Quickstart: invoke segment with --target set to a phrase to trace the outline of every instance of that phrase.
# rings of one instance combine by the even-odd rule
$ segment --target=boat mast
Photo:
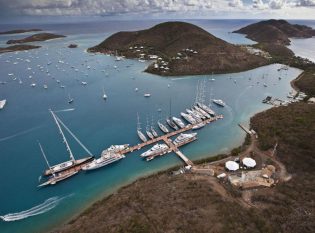
[[[170,114],[169,118],[171,119],[171,110],[172,100],[170,96]]]
[[[49,169],[53,175],[54,177],[55,175],[55,174],[53,170],[52,170],[50,165],[45,154],[43,149],[39,141],[38,142],[39,146],[42,154],[46,162]]]
[[[193,104],[197,105],[195,104],[199,102],[199,79],[197,82],[196,88],[196,92],[195,103]]]
[[[137,111],[137,130],[141,130],[140,123],[139,115]]]
[[[72,161],[75,161],[75,159],[68,143],[63,132],[57,119],[55,115],[51,109],[48,111],[50,111],[55,121],[55,123],[56,123],[60,133],[63,139],[64,144],[65,143],[67,151],[69,152],[69,155]]]
[[[212,103],[212,97],[213,93],[213,89],[211,86],[210,90],[209,101],[209,106],[211,109]]]
[[[93,155],[83,144],[72,132],[60,119],[56,114],[55,116],[60,124],[65,128],[68,132],[77,142],[90,156],[94,156]]]

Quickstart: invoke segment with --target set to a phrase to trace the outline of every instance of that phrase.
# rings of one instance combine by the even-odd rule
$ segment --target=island
[[[11,34],[17,34],[29,32],[34,32],[43,31],[40,29],[15,29],[17,30],[12,30],[1,32],[0,31],[0,35]]]
[[[99,44],[93,47],[88,49],[88,52],[94,52],[116,55],[118,61],[122,57],[139,59],[139,61],[152,60],[152,62],[145,71],[150,73],[167,76],[188,75],[195,75],[217,73],[221,73],[238,72],[255,68],[261,66],[265,65],[269,62],[265,57],[249,53],[247,49],[240,46],[234,45],[216,37],[199,27],[189,23],[181,22],[165,22],[148,29],[144,30],[128,32],[119,32],[114,34]]]
[[[310,60],[297,56],[287,47],[291,42],[289,38],[309,38],[315,35],[315,30],[308,26],[295,24],[291,24],[284,20],[276,20],[272,19],[270,20],[262,21],[246,26],[235,31],[233,33],[245,34],[247,38],[255,41],[258,43],[246,47],[253,51],[257,50],[263,53],[266,53],[269,58],[269,63],[279,63],[287,65],[301,69],[306,71],[307,69],[314,70],[314,64]]]
[[[7,41],[7,44],[18,44],[31,42],[40,41],[44,41],[52,39],[61,38],[66,37],[63,35],[61,35],[49,33],[40,33],[21,39],[11,40]]]
[[[77,48],[79,46],[76,44],[72,44],[68,45],[68,48]]]
[[[247,38],[256,41],[260,43],[268,43],[277,44],[290,45],[290,38],[309,38],[315,35],[315,30],[310,27],[302,25],[295,24],[291,24],[284,20],[280,20],[270,19],[272,20],[261,21],[247,26],[233,32],[236,33],[245,34]]]
[[[21,51],[35,49],[39,48],[42,46],[30,45],[20,44],[22,45],[15,45],[7,47],[0,47],[0,53],[5,53],[10,52]]]

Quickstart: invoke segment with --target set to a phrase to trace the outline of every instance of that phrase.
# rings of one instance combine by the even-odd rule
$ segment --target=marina
[[[179,147],[183,146],[197,139],[197,133],[187,134],[182,134],[201,124],[199,123],[195,124],[189,124],[179,129],[158,137],[152,137],[152,138],[134,146],[129,146],[129,144],[112,146],[102,152],[101,157],[97,159],[93,159],[93,156],[78,160],[74,160],[70,147],[58,123],[61,120],[50,110],[51,113],[56,121],[58,127],[63,138],[63,140],[70,155],[71,160],[54,166],[50,166],[40,144],[40,148],[49,168],[49,169],[45,171],[44,175],[52,175],[47,181],[39,185],[39,187],[45,186],[51,184],[55,184],[58,182],[71,177],[76,174],[81,170],[87,171],[88,170],[94,170],[115,162],[121,159],[125,158],[125,154],[140,150],[144,147],[157,143],[161,141],[166,144],[157,144],[148,151],[140,155],[142,157],[146,157],[148,162],[156,157],[172,152],[173,152],[188,166],[193,166],[193,162],[182,153],[179,149]],[[219,115],[212,118],[207,119],[201,122],[201,123],[208,124],[223,118],[223,115]],[[175,136],[180,135],[172,142],[171,137]]]
[[[227,152],[242,143],[244,136],[236,124],[240,122],[245,125],[252,115],[272,106],[260,103],[265,96],[270,95],[284,99],[291,89],[289,82],[301,72],[290,67],[287,76],[278,81],[280,65],[272,65],[244,72],[226,75],[222,74],[180,77],[159,77],[143,72],[148,63],[126,59],[116,62],[115,58],[98,54],[93,55],[83,51],[88,47],[104,40],[104,33],[96,34],[100,31],[90,26],[86,33],[81,24],[75,32],[72,27],[48,28],[61,34],[70,32],[74,34],[62,40],[55,40],[37,43],[43,48],[26,52],[2,54],[0,58],[1,64],[5,64],[1,70],[1,100],[6,99],[7,103],[0,113],[2,122],[0,134],[1,150],[0,176],[1,184],[1,216],[29,209],[53,197],[58,197],[61,201],[52,209],[34,217],[20,214],[22,221],[8,222],[0,221],[1,232],[41,232],[61,224],[92,203],[141,177],[186,163],[182,154],[188,159],[192,161]],[[198,139],[186,146],[178,147],[178,151],[147,162],[139,156],[157,143],[167,143],[156,137],[147,146],[137,147],[141,143],[135,131],[137,111],[141,117],[142,131],[146,137],[146,118],[154,117],[154,122],[160,121],[173,136],[162,131],[159,125],[153,126],[160,138],[166,135],[173,141],[181,132],[176,133],[165,123],[165,118],[169,116],[169,99],[172,98],[172,116],[179,117],[193,106],[197,83],[206,80],[206,92],[213,88],[214,98],[223,100],[229,105],[223,108],[213,103],[211,109],[218,113],[224,115],[224,119],[208,125],[197,131],[182,129],[184,134],[198,131]],[[100,156],[103,150],[111,145],[129,143],[134,152],[124,152],[125,158],[94,172],[82,171],[82,164],[71,168],[78,171],[75,175],[51,187],[38,189],[38,177],[43,171],[46,164],[38,147],[37,140],[41,142],[51,165],[58,164],[68,160],[69,156],[56,129],[56,125],[46,110],[53,109],[61,120],[78,136],[94,155]],[[87,155],[81,147],[77,146],[68,131],[63,129],[74,155]],[[80,46],[74,50],[66,49],[66,45],[75,42]],[[106,101],[103,100],[103,86],[108,97]],[[74,100],[72,104],[68,104],[69,92]],[[264,72],[269,74],[262,83],[261,77]],[[127,30],[140,24],[125,26]],[[144,93],[150,93],[152,97],[144,98]],[[13,72],[16,80],[7,75]],[[182,118],[186,126],[191,123]],[[35,88],[30,87],[31,83],[37,83]],[[145,21],[141,28],[149,26]],[[108,27],[116,26],[113,21]],[[232,38],[226,33],[226,39]],[[265,82],[269,87],[262,87]],[[217,36],[221,37],[222,33],[218,32]],[[19,64],[13,65],[16,60]],[[236,43],[242,40],[238,38]]]

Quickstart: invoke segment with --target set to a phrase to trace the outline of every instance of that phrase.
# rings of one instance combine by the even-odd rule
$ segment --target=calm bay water
[[[7,105],[0,113],[0,216],[6,216],[10,213],[19,213],[18,217],[23,219],[11,222],[0,221],[0,232],[36,232],[54,228],[81,211],[94,201],[139,177],[182,163],[173,153],[149,162],[143,161],[138,155],[146,150],[134,152],[119,162],[95,171],[86,173],[82,172],[74,177],[55,186],[42,189],[37,188],[39,175],[46,168],[36,141],[40,140],[52,165],[67,159],[67,154],[56,127],[48,110],[75,109],[56,113],[63,121],[96,156],[103,150],[113,144],[128,143],[132,145],[139,143],[136,133],[136,116],[138,112],[144,128],[146,119],[153,117],[155,122],[160,118],[165,118],[169,113],[169,101],[172,97],[172,115],[176,116],[194,103],[197,82],[205,80],[208,99],[211,89],[214,98],[221,98],[229,105],[224,108],[212,107],[217,113],[224,114],[225,118],[209,125],[198,131],[198,141],[180,149],[191,159],[197,159],[228,151],[242,142],[245,134],[238,128],[237,123],[247,124],[252,115],[270,107],[260,102],[268,95],[284,99],[287,93],[291,90],[290,81],[299,75],[301,71],[293,68],[280,72],[276,70],[282,65],[272,65],[240,73],[221,75],[208,75],[168,78],[151,75],[143,72],[148,63],[143,63],[133,60],[115,62],[113,57],[85,53],[85,49],[98,43],[114,32],[122,30],[136,30],[154,25],[159,21],[131,22],[99,22],[67,25],[63,24],[21,25],[26,28],[36,26],[55,33],[66,34],[67,38],[38,43],[43,48],[26,52],[12,53],[0,55],[0,81],[7,81],[6,85],[0,85],[0,99],[7,99]],[[193,21],[218,37],[237,44],[253,43],[240,35],[228,33],[249,23],[249,21],[197,21]],[[66,134],[76,158],[80,158],[87,154]],[[0,47],[9,39],[25,37],[24,34],[11,36],[6,35],[0,36]],[[20,25],[1,25],[0,30],[22,27]],[[80,47],[76,49],[66,48],[69,43],[77,43]],[[107,102],[102,99],[102,90],[103,86],[108,96]],[[74,99],[74,103],[70,106],[67,101],[69,93]],[[151,98],[143,98],[145,92],[151,92]],[[34,82],[38,85],[33,88],[29,85]],[[82,86],[81,81],[86,81],[88,85]],[[163,109],[161,115],[157,112],[159,108]],[[44,83],[48,85],[47,91],[43,87]],[[11,72],[15,76],[7,76]],[[19,85],[19,78],[23,83]],[[139,92],[133,91],[137,87]],[[61,80],[59,85],[56,80]]]

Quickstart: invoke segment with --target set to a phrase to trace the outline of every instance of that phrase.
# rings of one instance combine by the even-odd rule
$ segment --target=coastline
[[[144,66],[148,63],[143,63],[127,59],[121,62],[115,62],[112,57],[97,55],[93,56],[86,51],[83,51],[87,46],[101,40],[103,36],[95,32],[91,28],[91,32],[76,35],[76,32],[65,40],[51,41],[45,46],[45,42],[40,44],[45,48],[27,53],[12,54],[12,59],[18,57],[23,58],[29,55],[38,54],[40,60],[34,58],[29,65],[34,71],[36,64],[42,62],[45,66],[44,56],[46,52],[50,54],[49,58],[53,63],[58,61],[58,54],[54,51],[64,51],[63,57],[63,61],[75,66],[80,64],[87,60],[87,64],[82,67],[82,79],[89,79],[83,76],[83,72],[89,64],[92,70],[85,70],[89,75],[93,74],[92,82],[88,82],[87,91],[76,84],[72,85],[76,75],[74,72],[69,72],[69,76],[63,75],[62,70],[58,70],[51,66],[51,74],[56,77],[60,74],[60,80],[66,84],[67,89],[75,98],[76,111],[72,113],[61,113],[59,117],[65,117],[64,121],[73,124],[73,129],[94,153],[99,151],[101,145],[108,146],[115,143],[123,143],[128,142],[133,145],[138,142],[138,138],[134,134],[133,125],[123,117],[119,119],[115,120],[115,112],[120,102],[124,103],[124,96],[126,92],[130,96],[140,95],[131,99],[134,101],[133,108],[136,111],[144,104],[149,106],[143,109],[142,115],[149,111],[155,111],[156,107],[152,103],[163,103],[162,110],[167,110],[168,99],[157,95],[159,90],[163,90],[170,83],[169,93],[173,92],[175,96],[174,107],[179,101],[179,105],[175,109],[174,113],[183,109],[191,99],[186,97],[185,101],[181,101],[180,94],[174,93],[176,90],[185,90],[189,96],[194,94],[193,86],[198,80],[205,77],[210,83],[211,79],[210,75],[205,75],[201,77],[182,76],[178,77],[172,76],[168,78],[159,76],[155,77],[144,72]],[[83,174],[70,180],[65,183],[46,190],[37,191],[34,187],[38,172],[43,165],[41,159],[43,158],[38,158],[36,148],[30,143],[26,143],[37,136],[37,138],[43,138],[45,144],[49,146],[54,144],[45,141],[48,130],[43,130],[37,131],[24,137],[20,137],[3,143],[4,154],[12,151],[10,160],[3,158],[3,164],[8,164],[8,169],[3,169],[3,174],[9,174],[12,155],[20,155],[19,150],[11,150],[13,142],[25,143],[28,150],[33,156],[26,162],[39,169],[28,172],[27,181],[21,181],[12,177],[12,186],[3,190],[2,214],[14,213],[35,206],[48,198],[53,194],[58,194],[61,198],[63,194],[74,193],[73,197],[61,202],[55,209],[37,216],[10,223],[2,222],[0,228],[7,232],[14,231],[31,232],[35,231],[44,232],[49,232],[76,218],[95,203],[103,199],[111,198],[105,202],[110,203],[113,197],[115,199],[119,198],[118,190],[134,185],[138,180],[147,179],[155,174],[159,174],[172,168],[176,165],[181,165],[181,161],[176,161],[176,156],[171,154],[150,163],[146,163],[140,160],[137,152],[132,154],[113,168],[107,167],[98,171],[87,175]],[[225,119],[222,124],[217,125],[215,124],[208,126],[198,132],[199,140],[183,149],[184,154],[195,161],[201,158],[209,159],[213,159],[212,155],[216,155],[220,153],[227,153],[238,146],[244,141],[243,132],[238,128],[237,123],[241,123],[248,127],[248,123],[250,118],[264,111],[269,115],[271,109],[277,109],[270,106],[261,104],[261,100],[265,92],[275,97],[286,100],[286,94],[290,91],[294,92],[292,84],[304,91],[302,84],[305,80],[301,70],[288,68],[288,71],[283,70],[280,75],[282,79],[279,82],[276,77],[281,73],[276,70],[283,66],[276,63],[277,68],[261,68],[248,72],[237,74],[231,74],[232,81],[225,81],[229,75],[214,75],[215,82],[208,84],[215,87],[216,96],[225,100],[231,108],[229,111],[222,109]],[[7,87],[8,92],[16,88],[22,89],[19,93],[25,96],[30,95],[32,102],[37,96],[45,98],[57,108],[69,105],[62,96],[54,94],[53,92],[63,93],[62,89],[53,87],[58,87],[54,80],[47,79],[49,82],[49,91],[45,92],[40,88],[30,89],[25,81],[22,86],[13,84],[13,89],[3,85],[4,91]],[[31,129],[37,125],[38,119],[46,119],[47,111],[42,100],[43,104],[34,106],[34,121],[29,121],[27,125],[20,124],[19,119],[15,120],[18,123],[11,129],[4,127],[3,137],[9,135],[13,136],[21,130]],[[78,119],[85,115],[84,111],[89,112],[95,111],[95,117],[104,115],[104,123],[101,116],[95,120],[91,117],[87,123],[88,127],[77,127]],[[24,71],[24,66],[19,61],[19,65],[15,65],[12,63],[5,66],[8,68],[2,71],[4,77],[13,70],[15,75]],[[136,94],[133,89],[135,86],[144,91],[143,87],[147,86],[154,99],[143,99],[141,94]],[[102,80],[111,99],[104,104],[100,97],[101,89],[97,86],[101,86]],[[82,46],[77,50],[65,51],[67,44],[73,41],[74,37]],[[268,86],[267,88],[262,88],[262,82],[258,86],[255,81],[262,81],[260,75],[265,72],[267,76],[265,80]],[[55,128],[51,127],[48,120],[43,124],[47,129],[51,129],[51,133],[55,133]],[[23,183],[27,189],[23,193],[19,194],[19,186]],[[132,125],[129,128],[123,128],[123,132],[115,133],[121,130],[120,124],[127,122],[126,126]],[[93,96],[75,97],[83,91],[88,95],[92,92]],[[11,107],[6,110],[3,115],[10,113],[12,108],[16,106],[13,101]],[[104,75],[101,67],[108,66],[108,72],[104,78]],[[116,89],[119,84],[125,84],[129,88],[122,89]],[[56,158],[64,159],[61,153],[56,153]],[[86,219],[90,219],[97,209],[90,215],[85,215]],[[10,94],[7,95],[14,101],[18,99]],[[246,88],[250,83],[254,84],[255,88]],[[118,72],[112,67],[116,64],[119,68]],[[87,103],[93,103],[93,107],[87,108]],[[16,164],[18,168],[22,167],[30,168],[24,165]],[[3,63],[9,54],[2,56]],[[60,68],[68,66],[56,63]],[[58,152],[54,146],[53,150],[47,149],[52,152]],[[34,76],[35,80],[41,83],[41,80]],[[20,101],[19,105],[27,104],[23,101]],[[237,85],[233,84],[234,75]],[[251,82],[246,79],[251,76]],[[278,112],[282,112],[282,107],[280,107]],[[106,210],[105,215],[111,215]],[[134,110],[130,115],[135,116]],[[23,195],[22,201],[18,196]],[[58,30],[67,30],[62,27]],[[56,144],[61,142],[55,139]],[[29,95],[34,92],[39,94]],[[91,131],[96,133],[91,136]],[[160,84],[159,88],[154,84]],[[117,92],[121,94],[117,98]],[[252,97],[258,97],[253,101]],[[113,122],[113,124],[107,124],[107,122]],[[59,136],[53,134],[54,138]],[[105,129],[97,126],[104,126]],[[94,92],[98,96],[95,98]],[[71,118],[72,115],[78,117]],[[6,186],[6,181],[2,183]],[[153,188],[156,186],[152,183]],[[238,39],[230,39],[233,41]]]
[[[123,184],[118,185],[112,189],[105,192],[100,197],[95,199],[96,200],[91,200],[90,204],[87,204],[80,213],[78,213],[70,218],[66,220],[62,221],[62,225],[54,228],[48,232],[54,233],[59,232],[58,230],[63,228],[66,225],[73,222],[80,217],[89,212],[93,210],[99,203],[107,200],[120,191],[126,189],[131,186],[140,181],[152,178],[159,175],[166,174],[170,172],[179,169],[185,165],[176,165],[174,166],[148,174],[140,175],[136,179],[129,182],[129,181]],[[233,150],[239,149],[246,145],[247,135],[245,135],[243,139],[241,144],[231,149],[227,153],[221,154],[214,154],[216,155],[207,154],[206,157],[200,159],[192,160],[195,164],[208,163],[218,162],[224,160],[232,155]],[[290,83],[291,87],[296,91],[300,91],[294,84],[294,82],[301,78],[304,73],[303,69],[301,74],[300,74],[294,79]],[[257,112],[249,117],[248,124],[250,124],[252,118],[259,114],[276,107],[271,105],[270,107],[264,110]],[[292,67],[295,68],[297,67]]]

